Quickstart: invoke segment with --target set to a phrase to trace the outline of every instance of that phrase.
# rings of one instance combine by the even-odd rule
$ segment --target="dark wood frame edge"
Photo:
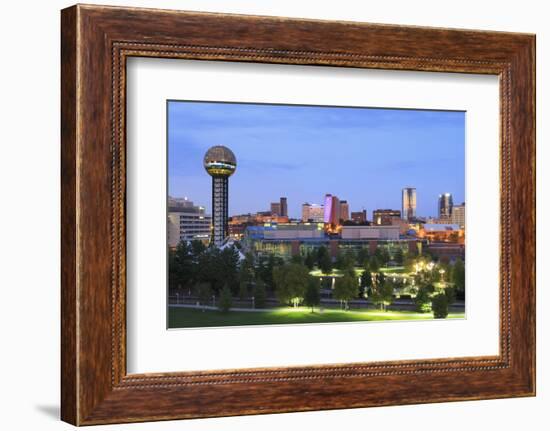
[[[62,419],[76,425],[245,414],[283,412],[535,395],[535,305],[534,286],[535,220],[534,73],[535,39],[532,35],[302,20],[79,5],[62,11],[62,119],[62,305]],[[300,64],[498,74],[501,78],[502,157],[501,252],[501,354],[497,357],[430,360],[264,369],[125,375],[125,204],[125,58],[135,56]],[[216,30],[204,31],[205,23],[216,26]],[[519,225],[518,209],[527,215]]]

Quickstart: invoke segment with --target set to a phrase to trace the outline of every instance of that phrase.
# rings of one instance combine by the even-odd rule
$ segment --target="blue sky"
[[[451,192],[455,203],[463,203],[465,194],[465,113],[452,111],[429,111],[390,109],[354,108],[168,101],[168,186],[170,196],[187,197],[211,212],[211,179],[202,166],[203,155],[212,145],[223,145],[232,149],[237,159],[237,169],[229,181],[229,215],[266,210],[282,196],[287,196],[290,217],[300,217],[302,202],[321,203],[326,192],[349,202],[351,212],[367,209],[369,220],[375,208],[401,209],[401,188],[417,187],[417,216],[436,215],[438,194]]]

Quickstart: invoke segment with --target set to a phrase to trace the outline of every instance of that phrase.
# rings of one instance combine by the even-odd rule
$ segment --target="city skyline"
[[[401,189],[412,186],[418,191],[417,216],[436,216],[437,198],[442,193],[451,192],[456,202],[464,202],[464,113],[455,111],[430,111],[383,109],[188,102],[170,102],[168,110],[169,195],[187,197],[210,211],[211,180],[202,167],[203,152],[213,145],[226,145],[235,152],[240,167],[232,178],[229,215],[252,213],[269,210],[270,203],[284,196],[288,198],[288,216],[300,219],[304,202],[322,204],[327,192],[336,195],[349,203],[349,211],[372,210],[380,208],[401,209]]]

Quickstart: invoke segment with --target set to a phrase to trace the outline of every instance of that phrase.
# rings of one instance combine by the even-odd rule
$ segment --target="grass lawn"
[[[382,311],[378,310],[346,311],[326,309],[321,313],[317,310],[313,313],[307,308],[303,307],[293,308],[287,307],[267,310],[260,312],[232,311],[225,313],[218,311],[208,310],[204,311],[190,308],[169,307],[169,328],[176,328],[230,326],[279,324],[318,323],[366,321],[433,319],[433,313],[420,313],[405,311]],[[448,318],[464,318],[464,313],[450,313]]]

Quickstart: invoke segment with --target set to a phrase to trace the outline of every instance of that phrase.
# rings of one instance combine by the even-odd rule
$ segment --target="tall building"
[[[320,222],[320,223],[324,222],[324,206],[316,204],[304,203],[302,206],[302,221],[305,222]]]
[[[280,200],[280,209],[281,213],[279,215],[283,217],[288,217],[288,211],[287,198],[285,197],[281,197]]]
[[[195,206],[194,203],[186,198],[176,198],[168,197],[168,222],[167,226],[168,234],[168,243],[169,247],[176,247],[180,241],[188,241],[199,240],[206,243],[209,241],[211,232],[211,216],[205,214],[205,208],[201,206]]]
[[[342,200],[341,202],[340,200],[340,220],[347,221],[350,219],[349,209],[349,205],[347,201],[346,200]]]
[[[282,215],[281,212],[281,206],[279,202],[272,202],[270,205],[270,211],[272,216],[277,216]]]
[[[401,213],[399,210],[385,209],[377,209],[373,211],[373,223],[376,225],[388,226],[396,224],[396,221],[401,218]]]
[[[361,223],[366,223],[367,219],[367,214],[366,210],[362,209],[364,210],[357,212],[351,212],[351,220],[356,223],[363,224]]]
[[[452,207],[451,222],[453,224],[459,225],[460,229],[465,229],[465,203],[460,204],[462,205],[455,205]]]
[[[341,213],[341,209],[340,202],[339,198],[330,194],[325,194],[324,213],[324,223],[329,224],[336,227],[339,223]]]
[[[402,210],[401,215],[404,220],[411,221],[416,218],[416,188],[407,188],[402,188]]]
[[[222,146],[213,146],[206,153],[204,159],[204,166],[208,174],[212,176],[212,241],[214,245],[219,246],[225,241],[228,236],[228,183],[229,177],[236,171],[236,159],[234,154],[229,148]]]
[[[438,215],[440,219],[444,220],[448,220],[450,221],[452,213],[453,203],[452,194],[450,193],[439,194],[438,203]]]

